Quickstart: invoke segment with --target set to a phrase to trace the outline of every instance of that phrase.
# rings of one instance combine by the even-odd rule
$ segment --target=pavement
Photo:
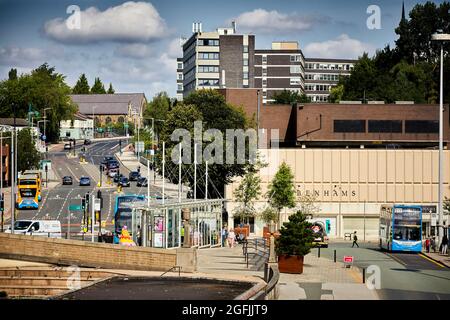
[[[278,284],[278,300],[377,300],[378,296],[375,290],[369,290],[366,285],[362,283],[362,276],[360,272],[357,268],[345,268],[343,263],[335,263],[331,260],[323,257],[319,258],[312,253],[305,256],[303,274],[280,274],[280,278]],[[198,272],[213,275],[226,275],[243,280],[253,278],[263,278],[263,271],[253,270],[251,266],[247,267],[242,251],[242,246],[238,245],[233,248],[214,248],[200,249],[198,252]]]
[[[450,257],[447,253],[447,255],[444,255],[438,252],[431,252],[427,253],[426,251],[422,251],[422,254],[427,257],[434,261],[444,265],[448,268],[450,268]]]

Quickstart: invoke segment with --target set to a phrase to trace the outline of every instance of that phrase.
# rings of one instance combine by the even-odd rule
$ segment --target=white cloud
[[[260,8],[252,11],[242,13],[237,17],[228,21],[229,24],[233,19],[237,24],[237,28],[244,31],[256,33],[266,33],[289,32],[296,31],[296,32],[308,30],[318,23],[325,23],[329,18],[323,16],[315,15],[302,16],[294,12],[289,14],[281,13],[275,10],[269,11]]]
[[[316,42],[310,43],[305,47],[303,51],[306,57],[327,58],[346,58],[350,59],[357,58],[365,52],[372,54],[375,52],[375,48],[373,45],[359,41],[359,40],[350,38],[347,34],[342,34],[335,39],[322,42]]]
[[[119,46],[114,52],[115,55],[118,56],[139,59],[143,59],[151,56],[153,52],[153,51],[149,45],[148,45],[137,43],[133,44],[131,44],[123,45]]]
[[[168,53],[169,58],[177,58],[182,57],[183,54],[181,45],[180,44],[180,39],[178,38],[174,39],[169,43],[167,54]]]
[[[92,7],[80,12],[80,29],[69,29],[66,24],[67,19],[57,18],[46,22],[44,26],[44,31],[46,35],[55,40],[66,43],[88,43],[106,41],[129,42],[146,42],[162,38],[166,36],[168,32],[166,24],[152,4],[143,2],[130,2],[126,2],[118,6],[108,8],[104,11],[100,11],[96,8]]]
[[[60,58],[64,56],[64,50],[61,48],[52,47],[44,49],[39,48],[3,47],[0,50],[0,65],[4,65],[14,67],[37,67],[37,64],[41,64],[53,58]]]

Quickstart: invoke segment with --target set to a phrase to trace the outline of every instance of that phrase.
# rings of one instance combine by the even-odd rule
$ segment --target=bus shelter
[[[180,248],[183,244],[182,239],[182,235],[186,236],[189,229],[189,246],[202,248],[205,247],[221,246],[222,212],[223,200],[219,199],[213,200],[186,200],[183,202],[168,202],[164,204],[158,203],[154,203],[149,206],[135,207],[132,212],[132,234],[135,242],[137,242],[138,228],[142,241],[142,246],[158,248]],[[188,224],[187,228],[183,227]]]

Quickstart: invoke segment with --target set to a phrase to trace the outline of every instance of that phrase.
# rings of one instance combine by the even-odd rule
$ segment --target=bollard
[[[335,264],[337,260],[336,257],[336,250],[334,250],[334,260]]]
[[[366,271],[364,267],[362,270],[362,278],[364,284],[365,282],[365,271]]]
[[[48,238],[50,238],[50,232],[48,232]]]
[[[318,258],[320,258],[320,244],[318,247]]]
[[[64,238],[68,239],[68,232],[66,230],[66,237]]]

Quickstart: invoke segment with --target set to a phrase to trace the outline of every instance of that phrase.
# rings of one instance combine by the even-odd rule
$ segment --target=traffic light
[[[83,197],[81,200],[81,206],[82,210],[85,210],[86,206],[86,201]]]

